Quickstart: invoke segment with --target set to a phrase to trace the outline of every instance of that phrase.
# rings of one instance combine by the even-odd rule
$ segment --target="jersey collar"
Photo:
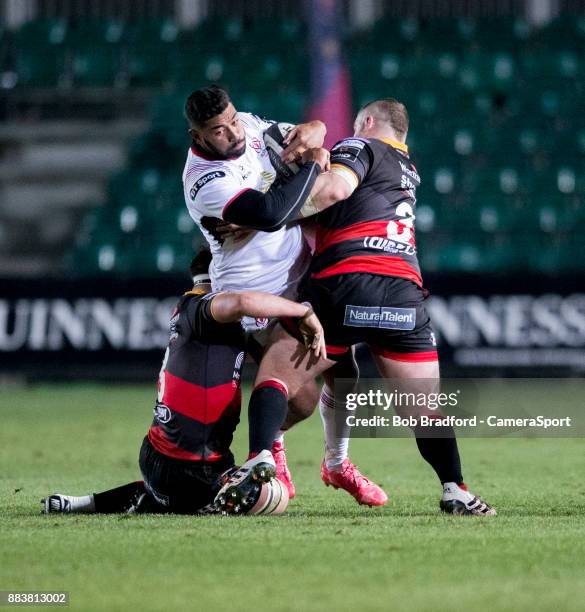
[[[192,141],[191,148],[191,152],[195,155],[207,161],[232,161],[244,156],[246,152],[239,156],[235,156],[226,158],[215,157],[211,154],[205,151],[204,151],[193,142]],[[247,137],[246,139],[246,147],[247,145]]]
[[[390,138],[380,138],[380,140],[389,145],[404,152],[404,153],[408,153],[408,146],[405,144]]]
[[[195,286],[192,290],[188,291],[183,294],[184,296],[193,295],[204,295],[209,293],[209,291],[199,288],[195,288]]]

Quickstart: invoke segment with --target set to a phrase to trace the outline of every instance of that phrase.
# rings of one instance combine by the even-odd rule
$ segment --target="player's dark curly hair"
[[[202,274],[207,274],[210,265],[212,260],[212,256],[209,250],[203,247],[191,261],[190,268],[191,276],[194,276]]]
[[[199,127],[211,118],[223,112],[227,107],[231,100],[229,95],[226,90],[216,85],[212,85],[197,90],[191,93],[188,98],[185,105],[185,114],[187,119],[192,127]]]

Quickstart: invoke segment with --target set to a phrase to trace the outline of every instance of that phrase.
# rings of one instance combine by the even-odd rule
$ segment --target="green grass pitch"
[[[363,471],[384,486],[392,501],[382,510],[358,506],[347,494],[323,486],[319,478],[323,434],[318,414],[287,435],[288,456],[299,493],[283,517],[41,516],[39,499],[52,491],[82,495],[138,478],[137,451],[152,416],[153,386],[70,386],[5,387],[0,404],[0,590],[69,590],[71,610],[308,610],[583,610],[585,606],[585,453],[582,439],[466,439],[460,443],[466,480],[472,489],[497,507],[498,518],[447,517],[438,511],[440,489],[431,470],[419,457],[413,439],[353,440],[350,455]],[[235,442],[237,460],[245,454],[246,434],[245,419]]]

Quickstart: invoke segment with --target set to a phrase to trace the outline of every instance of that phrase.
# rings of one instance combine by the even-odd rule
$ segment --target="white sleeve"
[[[260,117],[251,113],[239,112],[238,115],[241,121],[250,128],[260,130],[258,131],[263,132],[276,122],[275,121]]]
[[[233,174],[228,167],[223,168],[198,175],[189,182],[185,182],[185,198],[190,215],[197,222],[202,216],[221,218],[224,208],[238,195],[245,190],[242,186],[240,179]]]

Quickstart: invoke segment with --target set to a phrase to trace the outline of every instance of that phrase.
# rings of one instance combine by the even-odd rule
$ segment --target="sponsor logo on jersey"
[[[414,192],[415,188],[416,190],[416,185],[406,176],[405,175],[401,175],[401,189],[408,190],[411,192],[409,194]]]
[[[243,165],[239,165],[238,167],[240,171],[242,180],[246,180],[251,174],[252,171],[250,169],[246,169]]]
[[[256,318],[249,316],[243,316],[240,322],[242,329],[246,332],[254,333],[255,332],[267,328],[269,324],[270,320],[267,318]]]
[[[337,159],[342,159],[351,161],[355,161],[360,153],[363,149],[366,143],[363,141],[356,139],[346,139],[335,145],[331,151],[331,161],[333,162]]]
[[[168,423],[172,419],[172,414],[169,408],[166,405],[158,403],[154,410],[154,415],[156,419],[159,423],[164,424]]]
[[[367,141],[359,139],[345,139],[334,146],[332,150],[335,150],[341,147],[351,147],[359,149],[363,149]]]
[[[257,152],[260,152],[262,148],[262,142],[259,138],[255,137],[253,138],[252,138],[250,142],[250,146]]]
[[[401,330],[413,330],[416,325],[416,308],[377,307],[350,305],[346,305],[345,312],[344,325],[354,327],[368,327],[384,329]]]
[[[406,164],[401,161],[399,161],[402,171],[405,174],[411,178],[415,181],[420,184],[421,180],[419,175],[416,171],[416,170],[409,168]]]
[[[258,188],[262,193],[266,193],[276,178],[276,174],[266,171],[261,171],[261,177],[262,181]]]
[[[415,246],[406,242],[400,242],[392,239],[376,236],[372,237],[365,237],[363,243],[364,248],[379,250],[393,254],[401,254],[414,255],[416,254],[416,250]]]
[[[176,309],[171,318],[169,323],[170,335],[169,341],[172,342],[178,337],[177,324],[180,314]]]
[[[233,381],[233,386],[236,387],[238,386],[241,378],[241,372],[242,366],[245,356],[245,352],[243,351],[237,355],[234,366],[233,377],[232,375]]]
[[[194,184],[190,191],[190,199],[194,200],[199,190],[204,186],[210,182],[218,178],[225,177],[226,173],[221,170],[217,170],[208,173],[198,179]]]

